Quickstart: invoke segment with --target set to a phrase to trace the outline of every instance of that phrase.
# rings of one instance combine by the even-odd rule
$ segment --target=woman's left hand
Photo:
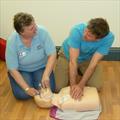
[[[49,77],[43,77],[41,83],[42,83],[42,87],[45,88],[51,87],[50,86],[50,81]]]

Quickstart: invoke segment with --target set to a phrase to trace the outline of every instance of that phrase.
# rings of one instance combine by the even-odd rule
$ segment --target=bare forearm
[[[96,68],[96,67],[101,59],[103,58],[103,55],[99,53],[96,52],[93,56],[88,67],[83,76],[79,84],[84,84],[85,86],[86,83],[92,75]]]
[[[43,78],[45,76],[49,77],[54,67],[56,60],[56,54],[52,55],[48,58],[48,60],[45,71],[43,75]]]
[[[22,76],[19,72],[20,71],[15,70],[11,70],[9,71],[11,75],[14,79],[21,87],[22,88],[25,90],[25,89],[29,87],[28,85],[24,80]]]
[[[70,81],[70,85],[72,85],[76,84],[76,80],[77,72],[77,63],[75,62],[70,61],[69,64],[69,71]]]

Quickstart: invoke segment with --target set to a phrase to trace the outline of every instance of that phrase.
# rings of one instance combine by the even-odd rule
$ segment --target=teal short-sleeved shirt
[[[109,49],[111,46],[114,40],[114,36],[112,32],[109,32],[108,35],[107,35],[103,38],[96,41],[87,41],[83,39],[84,30],[86,29],[87,25],[83,23],[81,24],[75,25],[72,29],[69,35],[65,40],[62,45],[62,47],[64,51],[64,53],[67,59],[69,60],[69,49],[70,47],[73,48],[79,49],[80,53],[78,59],[78,63],[88,60],[92,57],[95,52],[97,52],[103,55],[107,55],[109,51]]]
[[[6,59],[7,67],[9,70],[16,69],[20,70],[25,71],[31,72],[37,70],[46,66],[48,58],[48,56],[56,53],[56,49],[54,44],[49,34],[45,28],[41,26],[37,26],[37,31],[35,36],[33,37],[31,47],[28,48],[22,43],[20,35],[16,32],[13,32],[9,38],[8,38],[7,42],[6,55]]]

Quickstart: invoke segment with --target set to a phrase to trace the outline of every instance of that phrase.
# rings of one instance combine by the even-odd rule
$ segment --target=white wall
[[[120,1],[118,0],[0,0],[0,37],[7,39],[7,38],[13,30],[12,21],[14,15],[18,12],[27,12],[32,14],[35,18],[37,24],[41,24],[45,26],[47,28],[51,35],[56,45],[61,45],[63,41],[67,36],[72,26],[77,23],[86,22],[90,19],[96,17],[101,17],[106,18],[110,26],[111,31],[115,34],[115,41],[113,45],[113,47],[120,47],[120,22]]]

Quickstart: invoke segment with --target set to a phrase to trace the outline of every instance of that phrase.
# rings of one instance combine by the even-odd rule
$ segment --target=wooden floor
[[[16,100],[13,95],[11,89],[9,81],[7,76],[7,72],[5,62],[0,61],[0,120],[47,120],[47,118],[49,111],[48,109],[41,109],[36,106],[33,99],[25,101]],[[102,112],[100,116],[99,120],[120,120],[120,60],[119,62],[109,61],[111,62],[106,61],[102,61],[101,64],[101,65],[103,68],[104,72],[103,77],[104,77],[104,81],[103,88],[99,94],[100,94],[100,97],[102,105]]]

